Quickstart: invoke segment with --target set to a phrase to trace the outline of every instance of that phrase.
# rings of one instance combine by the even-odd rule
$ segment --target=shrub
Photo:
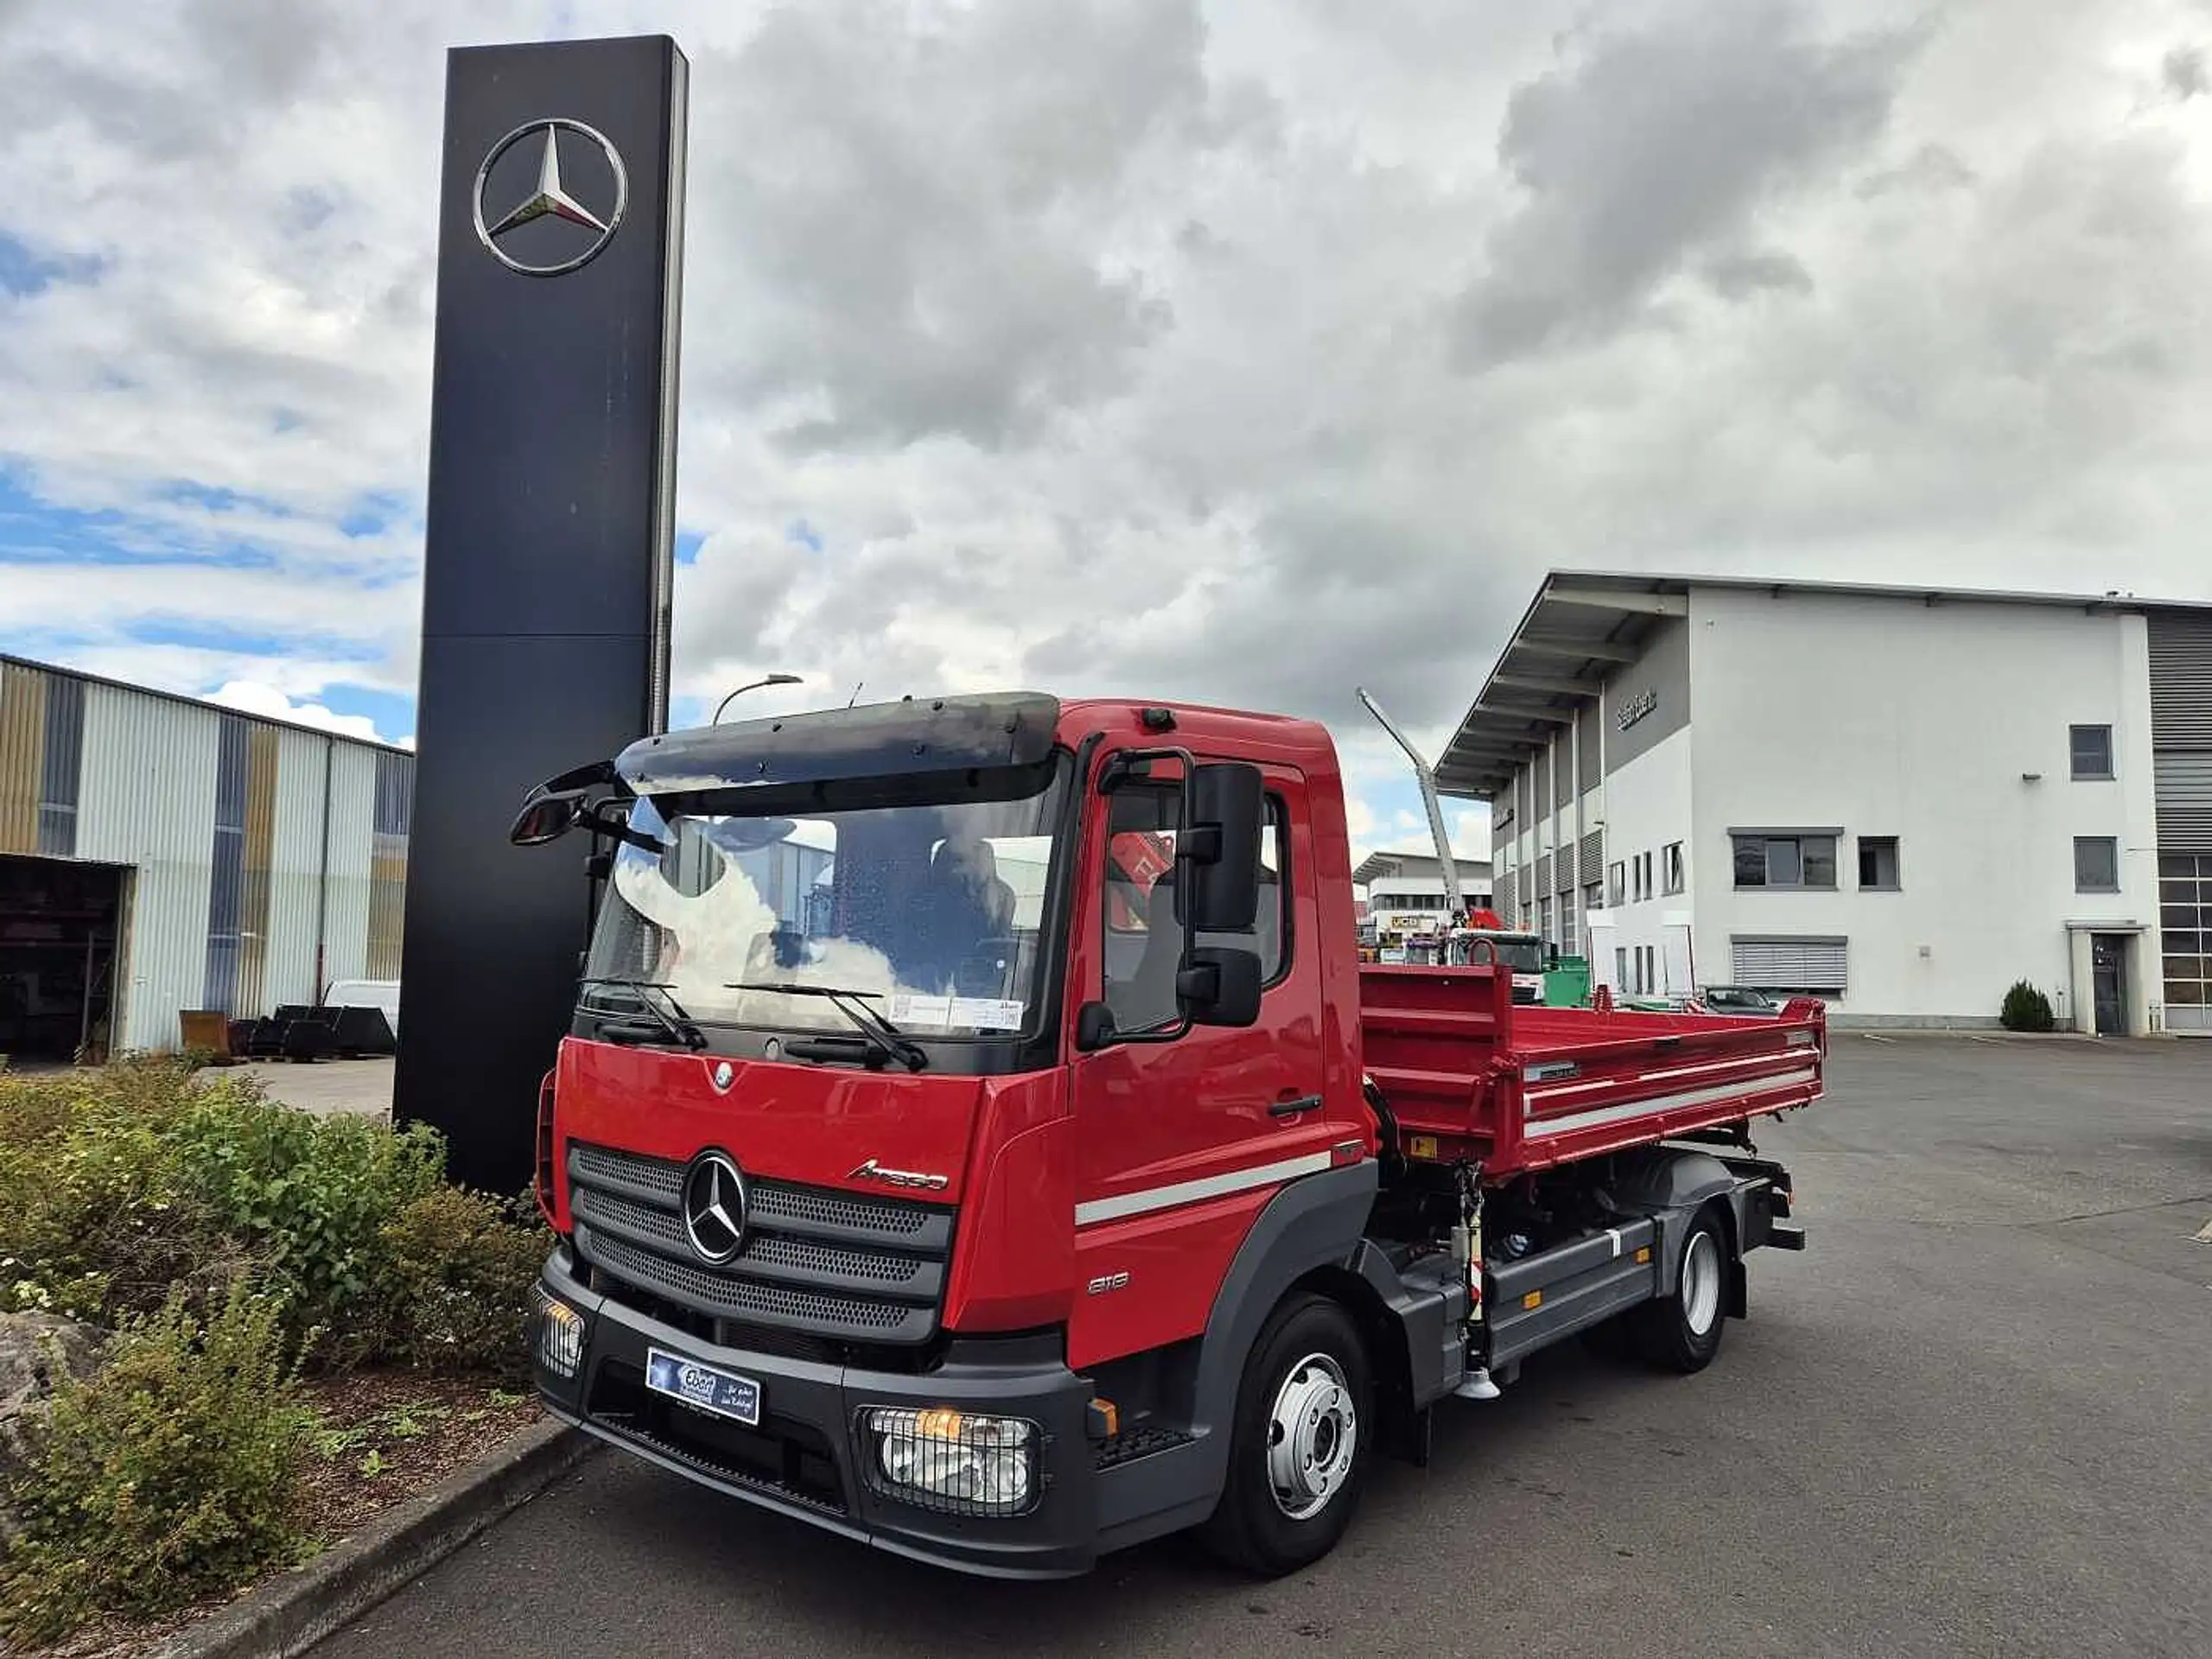
[[[18,1640],[45,1643],[67,1634],[98,1611],[149,1616],[175,1610],[297,1555],[302,1541],[292,1514],[293,1482],[316,1424],[314,1413],[299,1402],[285,1365],[278,1307],[238,1281],[204,1324],[182,1296],[171,1297],[155,1315],[126,1322],[112,1343],[110,1363],[90,1380],[58,1386],[42,1442],[43,1459],[17,1493],[26,1527],[0,1565],[0,1630]]]
[[[442,1185],[416,1198],[383,1230],[385,1262],[370,1328],[359,1334],[382,1357],[437,1371],[491,1371],[515,1378],[527,1378],[530,1366],[525,1326],[529,1293],[552,1242],[528,1195],[504,1201],[482,1193]]]
[[[344,1364],[367,1357],[369,1350],[351,1327],[360,1300],[374,1292],[388,1264],[385,1230],[409,1206],[441,1188],[443,1141],[435,1130],[419,1124],[397,1132],[378,1121],[347,1114],[316,1116],[260,1099],[229,1094],[219,1083],[202,1090],[200,1101],[177,1118],[172,1135],[180,1183],[206,1205],[219,1224],[252,1254],[260,1280],[282,1296],[292,1333],[325,1362]]]
[[[280,1300],[288,1336],[320,1364],[344,1364],[372,1356],[349,1326],[359,1303],[376,1292],[386,1262],[385,1228],[442,1182],[442,1139],[425,1125],[398,1131],[358,1115],[313,1115],[270,1101],[251,1079],[224,1075],[197,1080],[183,1061],[146,1059],[88,1071],[0,1080],[0,1312],[37,1307],[105,1325],[158,1308],[180,1287],[203,1312],[242,1273]]]
[[[226,1283],[243,1259],[175,1169],[168,1128],[189,1104],[189,1075],[182,1067],[134,1065],[28,1078],[0,1077],[0,1310],[43,1309],[105,1325],[159,1307],[179,1277],[208,1275],[207,1283]]]
[[[2005,995],[2000,1010],[2000,1024],[2008,1030],[2025,1032],[2050,1032],[2056,1025],[2051,1004],[2044,991],[2023,979],[2014,983]]]

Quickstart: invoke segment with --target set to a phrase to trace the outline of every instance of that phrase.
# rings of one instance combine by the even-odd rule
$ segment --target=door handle
[[[1276,1117],[1290,1117],[1319,1108],[1323,1103],[1320,1094],[1313,1094],[1278,1102],[1268,1108],[1270,1116]]]

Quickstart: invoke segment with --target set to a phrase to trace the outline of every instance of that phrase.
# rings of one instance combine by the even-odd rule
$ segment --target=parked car
[[[1783,1005],[1764,992],[1751,988],[1724,985],[1706,987],[1700,999],[1711,1013],[1752,1017],[1775,1017],[1780,1014]]]

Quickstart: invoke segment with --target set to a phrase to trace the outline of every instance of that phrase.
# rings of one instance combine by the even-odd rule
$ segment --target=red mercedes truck
[[[1319,1558],[1344,1535],[1374,1458],[1427,1459],[1432,1413],[1496,1397],[1535,1351],[1584,1332],[1674,1373],[1700,1371],[1747,1307],[1746,1259],[1762,1247],[1802,1249],[1786,1172],[1754,1151],[1751,1123],[1819,1097],[1827,1042],[1821,1005],[1795,1001],[1771,1020],[1516,1006],[1510,966],[1394,967],[1360,963],[1339,762],[1322,726],[1258,713],[1020,693],[904,701],[655,735],[534,790],[513,826],[518,845],[587,835],[597,914],[569,1030],[543,1082],[537,1131],[537,1193],[557,1241],[535,1292],[536,1382],[550,1410],[616,1447],[741,1500],[883,1549],[987,1575],[1071,1575],[1111,1550],[1187,1528],[1249,1571],[1281,1575]]]

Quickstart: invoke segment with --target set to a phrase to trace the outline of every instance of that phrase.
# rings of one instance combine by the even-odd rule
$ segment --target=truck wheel
[[[1370,1460],[1373,1434],[1370,1370],[1357,1325],[1340,1305],[1319,1296],[1303,1295],[1288,1300],[1271,1316],[1247,1361],[1240,1386],[1224,1487],[1216,1510],[1201,1532],[1204,1543],[1217,1556],[1261,1576],[1279,1577],[1307,1566],[1332,1549],[1351,1521]]]
[[[1719,1352],[1725,1325],[1724,1303],[1727,1273],[1726,1241],[1716,1213],[1709,1208],[1700,1211],[1685,1235],[1676,1263],[1675,1292],[1631,1310],[1632,1331],[1639,1351],[1649,1363],[1684,1375],[1702,1370]]]

